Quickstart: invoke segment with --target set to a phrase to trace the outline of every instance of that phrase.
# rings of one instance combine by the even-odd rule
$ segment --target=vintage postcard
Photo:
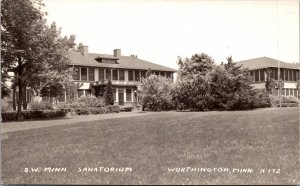
[[[300,184],[299,139],[300,60],[299,47],[299,0],[218,0],[214,1],[202,0],[30,0],[1,0],[1,184],[44,184],[147,185],[184,185],[272,184],[293,185]]]

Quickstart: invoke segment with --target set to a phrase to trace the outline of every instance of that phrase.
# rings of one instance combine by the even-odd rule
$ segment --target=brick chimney
[[[79,46],[78,48],[82,55],[85,56],[88,54],[88,46],[82,45],[83,46]]]
[[[121,49],[115,49],[114,52],[114,57],[120,57],[121,55]]]

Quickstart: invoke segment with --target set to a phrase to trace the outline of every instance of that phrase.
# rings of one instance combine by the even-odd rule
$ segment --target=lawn
[[[164,112],[128,118],[121,118],[83,123],[56,126],[19,131],[2,134],[2,181],[6,184],[28,184],[32,183],[47,184],[194,184],[295,184],[299,182],[299,108],[285,108],[283,109],[225,112]],[[129,167],[133,171],[121,172],[105,172],[103,168],[113,168]],[[67,172],[44,172],[44,167],[61,168],[66,168]],[[85,167],[90,167],[99,172],[77,172]],[[40,172],[24,172],[25,168],[39,168]],[[261,169],[265,169],[265,173],[260,173]],[[177,167],[173,172],[167,171]],[[244,173],[241,169],[247,169]],[[195,171],[184,171],[193,169]]]

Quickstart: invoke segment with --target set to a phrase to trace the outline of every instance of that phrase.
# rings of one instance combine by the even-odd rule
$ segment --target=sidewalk
[[[119,113],[100,114],[96,115],[79,115],[69,117],[71,118],[66,118],[50,120],[29,121],[15,122],[9,122],[1,123],[1,134],[5,133],[23,130],[26,130],[36,128],[40,128],[53,126],[60,125],[68,125],[83,122],[93,121],[110,119],[121,118],[133,117],[138,116],[142,116],[146,115],[153,114],[153,112],[121,112]]]

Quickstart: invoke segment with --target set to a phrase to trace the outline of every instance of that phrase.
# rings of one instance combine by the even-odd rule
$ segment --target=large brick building
[[[267,79],[267,71],[268,71],[272,72],[270,74],[271,78],[275,80],[275,81],[279,81],[279,76],[283,83],[283,88],[281,94],[282,95],[299,97],[299,93],[297,90],[297,82],[300,78],[299,73],[300,64],[298,63],[288,63],[267,57],[259,57],[261,58],[256,58],[237,62],[237,64],[244,66],[242,67],[247,67],[250,71],[251,75],[254,79],[254,84],[252,85],[256,88],[265,88],[265,83]],[[279,95],[279,92],[278,87],[275,92]]]

